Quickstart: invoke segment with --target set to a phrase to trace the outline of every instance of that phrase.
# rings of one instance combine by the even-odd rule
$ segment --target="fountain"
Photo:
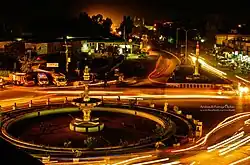
[[[79,108],[83,113],[83,117],[82,119],[76,118],[70,123],[70,131],[90,133],[91,132],[97,132],[101,131],[104,127],[104,123],[100,122],[99,119],[99,118],[92,119],[91,116],[91,110],[92,108],[101,104],[101,99],[91,98],[89,96],[89,90],[88,88],[90,81],[91,83],[89,70],[88,66],[85,66],[84,73],[84,77],[83,75],[84,80],[84,84],[85,88],[84,93],[82,93],[80,94],[80,98],[73,99],[72,104],[78,106]]]

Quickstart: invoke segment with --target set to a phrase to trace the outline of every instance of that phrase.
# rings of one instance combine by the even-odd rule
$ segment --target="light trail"
[[[250,156],[246,157],[242,159],[241,159],[229,164],[230,165],[235,165],[241,163],[250,159]]]
[[[86,91],[82,91],[78,90],[80,91],[48,91],[45,93],[52,94],[80,94],[85,92]],[[89,94],[121,94],[124,92],[122,91],[89,91]]]
[[[225,148],[220,150],[219,152],[220,152],[219,156],[222,156],[228,153],[229,152],[234,150],[240,147],[241,146],[245,145],[246,143],[250,142],[250,136],[247,136],[247,137],[229,146]]]
[[[163,164],[161,165],[173,165],[180,164],[180,161],[176,161],[172,162]]]
[[[247,117],[250,115],[250,112],[244,112],[246,113],[241,113],[241,116],[239,116],[238,115],[238,114],[231,116],[227,118],[222,122],[220,123],[214,128],[209,132],[206,135],[203,139],[204,140],[202,140],[197,144],[187,148],[176,150],[174,150],[170,151],[174,153],[188,151],[201,146],[205,144],[207,141],[207,140],[211,134],[222,128],[227,126],[242,118]],[[233,120],[227,121],[228,119],[229,118],[234,118],[232,119]],[[237,116],[239,117],[235,117],[236,116]],[[224,122],[225,120],[226,122]]]
[[[239,116],[243,115],[250,114],[250,112],[241,112],[243,113],[239,113],[232,116],[230,116],[225,119],[217,125],[217,127],[226,122],[227,122],[227,121]],[[199,143],[205,139],[205,137],[203,137],[196,142],[197,143]]]
[[[230,99],[233,97],[227,96],[222,96],[204,95],[122,95],[111,95],[113,96],[105,95],[107,96],[100,95],[93,95],[90,97],[101,99],[116,99],[120,96],[120,99],[123,100],[127,100],[134,99],[132,100],[138,99],[136,100],[153,99],[151,98],[156,99]],[[23,104],[28,104],[31,99],[35,105],[37,101],[38,102],[40,103],[42,102],[46,102],[50,97],[50,101],[63,101],[65,98],[65,96],[59,96],[51,95],[50,93],[50,95],[39,97],[28,97],[24,99],[17,100],[16,102],[18,105]],[[11,106],[13,105],[13,101],[6,101],[8,100],[1,102],[1,106],[4,107]],[[68,98],[69,100],[75,98],[74,96],[67,96],[67,100]]]
[[[126,160],[116,163],[112,164],[113,165],[125,165],[127,163],[138,160],[152,157],[152,155],[145,155],[147,156],[142,156],[133,158]]]
[[[242,131],[242,132],[231,137],[221,142],[207,148],[208,152],[211,152],[228,144],[244,136],[244,131]]]
[[[245,82],[250,83],[250,81],[247,80],[241,77],[236,75],[235,77]]]
[[[180,64],[181,64],[181,60],[174,54],[165,50],[162,50],[162,51],[171,55],[177,59],[179,63]]]
[[[165,161],[168,161],[170,159],[168,158],[162,158],[164,159],[160,159],[151,161],[145,162],[134,164],[132,165],[145,165],[150,164],[157,163]]]
[[[226,73],[219,70],[213,67],[208,64],[203,60],[199,58],[198,61],[204,68],[205,69],[214,73],[217,75],[219,75],[220,77],[227,78],[224,76],[228,75]],[[190,55],[191,59],[192,59],[193,63],[195,63],[197,59],[196,58],[196,57]]]
[[[232,97],[228,96],[222,96],[206,95],[168,95],[170,94],[166,95],[152,95],[143,94],[139,95],[135,95],[143,98],[164,98],[168,99],[166,98],[182,99],[189,99],[187,98],[193,99],[197,99],[201,98],[202,99],[206,98],[209,99],[229,99]],[[134,97],[136,96],[131,96]]]
[[[193,165],[197,162],[194,161],[189,165]]]
[[[156,66],[154,70],[154,71],[151,72],[148,77],[148,80],[152,82],[152,83],[156,83],[165,85],[168,83],[165,83],[158,81],[152,79],[152,78],[159,77],[165,74],[167,70],[171,65],[172,63],[173,65],[173,62],[169,64],[168,63],[168,58],[167,60],[165,59],[161,56],[160,57],[157,61]],[[154,75],[156,71],[157,72],[157,68],[159,68],[161,61],[161,60],[165,60],[163,62],[164,67],[163,65],[164,69],[161,69],[161,71],[157,73],[156,74],[156,76]],[[177,56],[170,52],[163,50],[162,51],[164,52],[168,54],[169,54],[174,57],[178,60],[178,61],[180,65],[181,61]]]

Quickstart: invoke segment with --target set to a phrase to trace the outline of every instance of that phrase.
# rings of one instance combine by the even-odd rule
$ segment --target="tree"
[[[110,33],[111,27],[113,23],[111,19],[110,18],[106,18],[103,22],[102,25],[104,29],[104,32],[109,33]]]
[[[101,14],[97,14],[97,15],[92,16],[92,20],[94,23],[101,24],[103,23],[103,16]]]
[[[21,68],[20,68],[22,72],[27,73],[33,72],[32,71],[32,67],[35,60],[35,57],[31,58],[33,57],[29,57],[26,55],[24,56],[20,58],[19,57],[19,61],[21,64]]]
[[[125,32],[125,38],[128,38],[129,34],[132,33],[132,30],[134,26],[133,23],[133,19],[132,21],[131,17],[127,16],[129,17],[124,16],[123,22],[121,23],[119,29],[122,33],[123,36],[124,34],[124,30]]]

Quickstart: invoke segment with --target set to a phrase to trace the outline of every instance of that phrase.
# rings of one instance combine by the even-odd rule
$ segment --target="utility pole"
[[[65,50],[66,64],[66,71],[68,74],[68,47],[66,39],[67,40],[66,38],[65,41]]]
[[[185,36],[185,43],[186,41],[185,46],[185,63],[188,64],[188,30],[185,30],[185,34],[186,38]]]
[[[177,28],[176,31],[176,50],[178,47],[178,32],[180,28]]]
[[[64,45],[62,46],[65,46],[65,53],[66,63],[66,67],[65,65],[66,69],[67,74],[68,72],[68,67],[69,63],[71,60],[69,57],[69,49],[70,45],[68,45],[67,40],[68,37],[66,37],[64,41]]]

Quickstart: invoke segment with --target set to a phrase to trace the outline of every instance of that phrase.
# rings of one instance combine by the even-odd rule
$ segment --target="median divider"
[[[216,86],[216,84],[202,83],[167,83],[166,85],[167,87],[178,88],[215,88]]]
[[[229,84],[219,84],[203,83],[166,83],[166,86],[170,88],[198,88],[205,89],[203,88],[209,89],[213,89],[219,87],[229,87],[233,85]]]

